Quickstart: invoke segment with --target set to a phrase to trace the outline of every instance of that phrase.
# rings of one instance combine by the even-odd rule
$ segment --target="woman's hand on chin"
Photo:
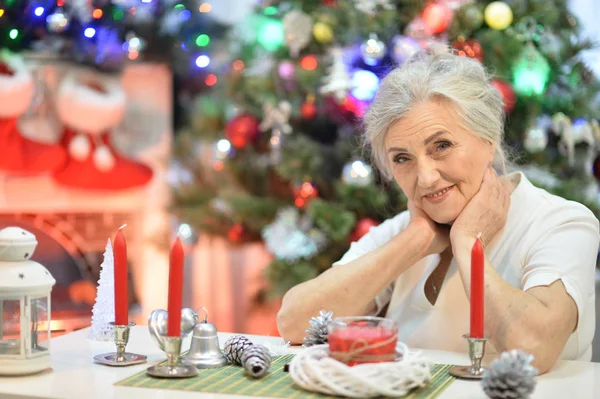
[[[419,234],[426,234],[429,240],[429,244],[425,251],[424,256],[441,253],[450,246],[450,231],[449,226],[437,224],[421,209],[416,206],[413,201],[408,200],[408,208],[411,219],[410,224],[418,227]]]
[[[505,225],[510,204],[510,183],[501,180],[490,166],[484,174],[483,181],[479,190],[467,204],[453,224],[450,231],[450,238],[454,249],[467,241],[471,246],[480,232],[481,234],[481,240],[484,245],[488,244],[494,237]]]

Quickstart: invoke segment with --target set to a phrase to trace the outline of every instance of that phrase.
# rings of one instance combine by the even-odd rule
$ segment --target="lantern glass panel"
[[[48,297],[31,298],[31,321],[29,326],[31,335],[31,345],[30,347],[32,355],[48,352],[49,334],[49,326]]]
[[[0,355],[21,355],[21,300],[17,299],[10,299],[0,298],[0,311],[2,315],[2,321],[0,324]]]

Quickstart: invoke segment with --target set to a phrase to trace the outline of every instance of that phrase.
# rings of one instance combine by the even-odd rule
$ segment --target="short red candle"
[[[471,259],[471,280],[470,303],[470,338],[484,338],[484,252],[482,244],[479,238],[477,238],[472,248]]]
[[[328,339],[329,349],[333,357],[336,357],[336,352],[344,354],[356,351],[363,347],[384,343],[383,345],[361,351],[357,354],[357,358],[353,360],[351,359],[346,363],[350,366],[365,363],[378,363],[392,360],[396,352],[397,336],[397,329],[379,325],[361,325],[361,322],[353,323],[339,329],[335,329],[328,334]],[[374,357],[371,359],[367,358]]]
[[[114,258],[114,269],[115,323],[117,325],[128,325],[128,276],[127,253],[127,247],[125,238],[122,231],[123,226],[118,231],[114,240],[113,254]]]
[[[181,335],[180,328],[181,319],[182,299],[183,273],[184,254],[182,245],[178,237],[174,243],[171,250],[170,259],[169,284],[168,301],[168,317],[167,336],[172,337],[178,337]]]

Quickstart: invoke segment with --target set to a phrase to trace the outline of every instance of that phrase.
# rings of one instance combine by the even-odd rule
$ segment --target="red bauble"
[[[512,86],[507,82],[499,79],[495,79],[490,82],[500,93],[503,99],[504,109],[507,114],[511,112],[514,108],[516,101],[516,96]]]
[[[0,75],[10,76],[14,76],[14,72],[6,63],[2,62],[0,62]]]
[[[228,122],[225,128],[225,135],[235,148],[243,148],[253,141],[257,139],[259,135],[259,121],[251,115],[247,114],[243,114],[234,118]]]
[[[228,231],[228,238],[231,242],[238,243],[244,240],[246,233],[245,227],[241,224],[234,224]]]
[[[318,190],[314,184],[309,182],[305,182],[300,185],[294,188],[295,205],[299,208],[303,208],[308,205],[310,201],[318,196]]]
[[[458,50],[458,55],[476,59],[481,62],[483,62],[483,50],[481,45],[478,41],[473,39],[465,40],[461,40],[459,39],[453,43],[453,47]]]
[[[301,109],[301,114],[303,119],[312,119],[316,116],[317,110],[316,105],[312,102],[306,102],[302,104]]]
[[[358,221],[355,226],[350,236],[350,241],[353,242],[357,241],[366,234],[368,233],[371,228],[376,226],[380,224],[380,222],[370,218],[363,218]]]
[[[425,24],[433,34],[438,34],[442,33],[446,30],[450,23],[452,19],[452,12],[449,7],[444,4],[438,3],[431,3],[424,8],[422,15],[422,19]]]

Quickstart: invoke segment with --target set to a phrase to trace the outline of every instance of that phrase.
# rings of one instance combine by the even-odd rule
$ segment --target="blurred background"
[[[166,308],[169,248],[177,234],[185,241],[184,306],[209,309],[210,319],[222,331],[277,335],[275,317],[282,295],[291,287],[323,272],[372,226],[405,209],[405,199],[395,186],[383,182],[359,145],[360,121],[386,73],[422,49],[448,46],[487,65],[503,98],[507,115],[506,140],[514,154],[514,167],[523,170],[532,181],[551,192],[583,203],[600,217],[599,179],[600,55],[598,50],[600,10],[594,0],[436,0],[0,0],[0,227],[18,225],[36,234],[39,244],[33,258],[47,267],[58,282],[52,292],[52,326],[55,335],[89,326],[106,243],[125,222],[130,268],[130,314],[141,325],[153,309]],[[600,342],[593,355],[600,362]]]

